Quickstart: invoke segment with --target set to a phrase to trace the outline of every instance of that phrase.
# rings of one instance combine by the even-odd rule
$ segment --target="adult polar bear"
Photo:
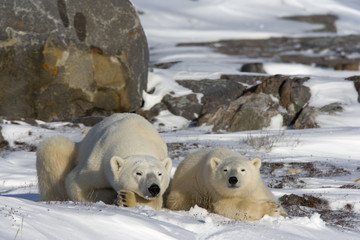
[[[48,201],[55,200],[89,201],[93,202],[100,201],[107,203],[114,203],[120,191],[119,204],[125,206],[148,205],[158,209],[162,207],[162,196],[169,185],[172,162],[167,156],[167,147],[157,132],[149,122],[142,117],[135,114],[124,113],[116,114],[106,118],[92,128],[80,143],[74,143],[64,137],[56,137],[50,138],[41,143],[38,149],[36,165],[37,169],[40,195],[40,200]]]
[[[230,218],[243,221],[254,221],[260,219],[266,214],[275,217],[282,215],[286,216],[285,212],[282,208],[276,201],[274,196],[265,185],[262,179],[259,171],[261,164],[261,160],[257,158],[252,160],[248,160],[240,154],[227,149],[205,149],[190,154],[178,166],[173,179],[170,192],[165,205],[172,210],[189,210],[192,206],[197,205],[217,214]]]

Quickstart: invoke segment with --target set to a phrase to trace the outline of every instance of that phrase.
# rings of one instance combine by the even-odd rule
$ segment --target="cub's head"
[[[214,157],[210,159],[210,166],[212,173],[210,174],[210,178],[211,184],[214,189],[214,191],[218,192],[221,196],[227,197],[240,196],[240,195],[245,197],[251,193],[251,191],[255,189],[261,176],[259,171],[261,166],[261,160],[257,158],[250,160],[246,160],[235,157],[224,159],[222,160],[218,158]]]
[[[168,158],[161,160],[156,159],[150,156],[137,155],[124,158],[124,159],[117,156],[112,157],[110,161],[111,171],[113,176],[113,180],[110,180],[113,187],[117,192],[121,190],[129,190],[144,198],[144,199],[151,200],[159,197],[163,195],[169,185],[170,179],[170,173],[172,166],[172,162],[170,158]]]

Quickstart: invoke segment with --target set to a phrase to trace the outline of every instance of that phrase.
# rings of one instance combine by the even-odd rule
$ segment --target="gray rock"
[[[156,120],[156,116],[158,116],[160,112],[167,109],[166,105],[162,102],[156,104],[149,110],[147,110],[139,109],[136,113],[142,116],[148,120],[148,121],[153,122]]]
[[[360,104],[360,76],[353,76],[346,78],[346,80],[351,81],[355,82],[354,83],[354,86],[356,90],[358,93],[358,101]]]
[[[80,0],[76,1],[58,0],[43,1],[39,0],[28,1],[14,0],[3,0],[0,6],[0,59],[0,115],[38,118],[44,120],[57,120],[70,119],[90,115],[106,115],[114,112],[135,111],[142,105],[142,91],[146,88],[147,80],[148,50],[147,41],[136,12],[132,4],[127,0],[120,1],[110,0],[105,3],[101,1]]]
[[[279,90],[283,84],[286,80],[290,79],[290,77],[289,76],[279,75],[273,75],[275,76],[270,76],[268,77],[259,84],[250,89],[249,90],[246,94],[259,93],[271,94],[272,95],[275,97],[280,98]]]
[[[174,97],[170,95],[166,95],[162,100],[162,101],[166,106],[169,111],[175,115],[184,117],[185,118],[189,120],[193,120],[197,118],[200,114],[202,110],[202,105],[198,102],[196,94],[191,94],[187,95],[178,97]]]
[[[308,87],[304,86],[304,82],[305,82],[310,78],[292,78],[288,76],[280,75],[275,75],[269,77],[259,84],[255,86],[251,89],[245,94],[259,93],[263,93],[270,94],[275,97],[279,99],[281,106],[286,109],[286,112],[282,114],[284,118],[284,125],[288,126],[294,123],[298,114],[309,100],[311,95]]]
[[[213,125],[213,130],[215,131],[224,130],[232,132],[239,131],[252,130],[256,130],[264,128],[270,126],[271,118],[279,114],[278,108],[278,104],[272,97],[267,94],[260,93],[258,94],[253,94],[241,97],[236,100],[232,102],[227,106],[221,106],[216,112],[212,114],[208,114],[204,116],[199,120],[199,124]]]
[[[311,23],[312,24],[323,24],[324,26],[323,28],[319,29],[313,30],[313,32],[331,32],[336,33],[337,31],[335,22],[339,19],[336,15],[328,14],[323,15],[317,14],[319,15],[314,14],[316,15],[296,16],[290,16],[280,17],[283,19],[298,21]]]
[[[322,107],[320,109],[321,112],[325,112],[331,114],[335,114],[337,112],[342,112],[343,110],[343,106],[342,108],[341,103],[335,102],[336,103],[329,104]]]
[[[321,112],[318,108],[307,106],[301,112],[295,122],[293,126],[294,129],[301,129],[314,128],[318,128],[319,126],[317,122],[316,123],[316,118]]]
[[[247,63],[243,65],[242,66],[240,70],[242,72],[261,73],[266,73],[265,69],[263,68],[263,64],[261,63]]]
[[[290,78],[284,81],[284,82],[279,89],[280,98],[280,102],[283,107],[287,110],[288,114],[295,117],[302,109],[305,105],[310,99],[311,96],[310,89],[302,84],[310,78]]]
[[[196,93],[202,93],[203,95],[201,102],[202,106],[203,104],[202,114],[213,113],[217,110],[219,106],[228,104],[232,101],[236,99],[241,96],[246,88],[247,87],[235,80],[218,79],[216,80],[204,79],[202,80],[177,80],[177,84],[178,83],[182,86],[190,89]]]
[[[222,79],[230,80],[235,81],[239,83],[245,84],[251,86],[256,85],[262,82],[268,78],[268,76],[260,75],[251,75],[233,74],[223,74],[219,77]]]

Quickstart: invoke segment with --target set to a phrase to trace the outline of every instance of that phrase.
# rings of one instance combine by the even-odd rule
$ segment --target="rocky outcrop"
[[[177,83],[184,87],[191,89],[195,93],[203,94],[200,103],[195,94],[178,97],[167,95],[163,98],[161,103],[157,104],[148,111],[139,111],[138,113],[150,120],[154,120],[161,110],[168,110],[174,114],[185,118],[192,121],[198,126],[205,124],[213,126],[213,131],[238,131],[263,129],[270,126],[274,117],[277,117],[278,124],[283,124],[284,126],[293,127],[297,119],[310,98],[310,89],[302,84],[310,78],[293,78],[288,76],[278,75],[273,76],[253,75],[222,75],[220,79],[212,80],[208,79],[198,80],[178,80]],[[298,120],[301,122],[295,125],[304,128],[311,125],[304,126],[303,120]]]
[[[109,1],[105,4],[101,1],[80,0],[76,1],[56,0],[47,1],[37,0],[32,1],[10,0],[3,0],[0,6],[0,69],[0,115],[37,118],[48,121],[69,119],[92,115],[107,115],[115,112],[134,111],[142,106],[142,91],[146,89],[147,80],[148,50],[146,38],[133,5],[128,1]]]
[[[359,43],[360,35],[347,35],[345,36],[306,37],[293,38],[287,37],[283,37],[264,39],[223,40],[215,42],[181,43],[177,46],[209,46],[217,52],[228,55],[243,56],[254,59],[265,58],[270,62],[299,63],[309,65],[313,65],[321,67],[331,68],[337,70],[359,70],[360,62],[360,57],[356,56],[350,57],[346,57],[360,51],[360,47]],[[304,55],[304,52],[311,52],[311,55]]]
[[[329,32],[336,33],[337,31],[336,25],[335,23],[337,19],[338,21],[338,17],[335,15],[330,14],[322,15],[318,14],[320,15],[294,16],[286,16],[281,18],[284,19],[305,22],[313,24],[323,24],[323,28],[313,30],[313,32]]]
[[[282,108],[285,108],[286,111],[279,111],[279,114],[283,115],[283,123],[286,127],[292,125],[295,121],[298,114],[309,100],[311,96],[309,88],[302,84],[310,78],[292,78],[288,76],[280,75],[274,75],[276,76],[271,76],[266,79],[261,83],[251,88],[247,94],[256,93],[262,93],[269,94],[278,99]]]

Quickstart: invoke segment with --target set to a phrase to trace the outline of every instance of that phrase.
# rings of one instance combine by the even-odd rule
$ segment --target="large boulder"
[[[60,120],[100,114],[107,115],[115,112],[134,111],[142,106],[142,93],[147,84],[148,48],[146,38],[133,5],[127,0],[111,0],[101,1],[79,0],[75,1],[63,0],[35,0],[31,1],[13,0],[3,0],[0,7],[0,115],[38,118],[44,120]]]

